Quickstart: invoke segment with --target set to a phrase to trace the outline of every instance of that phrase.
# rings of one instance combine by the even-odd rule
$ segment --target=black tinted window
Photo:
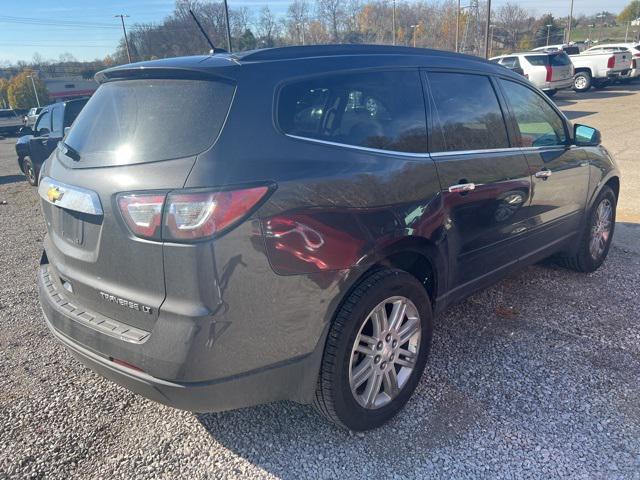
[[[426,151],[426,119],[419,75],[416,70],[393,72],[378,72],[334,75],[313,78],[285,86],[280,93],[278,108],[278,122],[284,132],[292,135],[358,146],[388,150],[420,153]]]
[[[518,57],[506,57],[502,59],[500,63],[504,66],[511,69],[520,67],[520,65]]]
[[[501,80],[507,98],[515,117],[520,133],[522,147],[537,147],[555,145],[562,145],[566,143],[566,137],[563,120],[547,102],[543,97],[529,88],[511,81]]]
[[[549,64],[549,56],[545,55],[531,55],[525,57],[530,64],[536,66],[545,66]]]
[[[550,58],[550,64],[553,66],[567,66],[571,64],[571,61],[569,57],[566,53],[558,53],[560,54],[551,55]]]
[[[17,116],[15,112],[12,110],[2,110],[4,111],[0,111],[0,118],[14,118]]]
[[[63,113],[64,109],[62,104],[54,106],[51,111],[52,119],[52,131],[56,134],[62,135],[63,129]]]
[[[505,123],[495,92],[488,77],[480,75],[475,75],[452,73],[429,73],[429,79],[435,110],[435,114],[440,126],[440,133],[436,128],[431,147],[432,151],[451,151],[502,148],[509,147]]]
[[[85,101],[75,101],[67,103],[65,110],[64,117],[64,127],[69,127],[73,122],[76,118],[86,103],[86,99]]]
[[[151,79],[108,82],[101,85],[81,111],[65,140],[65,144],[77,151],[80,157],[78,166],[100,166],[142,163],[196,155],[209,147],[218,136],[230,107],[235,87],[231,84],[215,81]]]

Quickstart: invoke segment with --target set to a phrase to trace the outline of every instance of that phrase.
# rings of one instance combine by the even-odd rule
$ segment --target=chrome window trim
[[[413,158],[429,158],[429,152],[419,153],[406,152],[373,148],[341,143],[306,137],[285,133],[287,137],[299,140],[307,141],[326,145],[352,149],[374,153],[386,154],[387,155],[403,156]]]
[[[72,186],[55,180],[49,177],[43,177],[40,181],[38,192],[39,196],[47,203],[66,209],[93,215],[103,215],[103,211],[100,200],[96,192],[76,186]],[[55,188],[62,194],[60,200],[50,200],[48,193],[51,188]]]
[[[447,156],[467,155],[476,154],[506,153],[518,152],[522,151],[520,147],[502,147],[504,148],[487,149],[465,150],[452,151],[432,152],[431,157],[435,158]]]

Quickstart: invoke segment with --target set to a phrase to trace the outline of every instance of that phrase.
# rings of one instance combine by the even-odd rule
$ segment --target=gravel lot
[[[323,422],[310,408],[292,403],[281,403],[219,414],[193,415],[153,403],[112,384],[82,366],[54,341],[41,320],[34,280],[44,232],[35,191],[18,172],[11,139],[0,140],[0,433],[0,477],[63,478],[369,478],[640,478],[640,199],[630,185],[640,185],[640,148],[637,141],[640,84],[577,96],[571,92],[558,95],[557,102],[575,120],[602,128],[604,141],[618,157],[625,176],[615,243],[603,268],[591,275],[574,274],[551,265],[533,266],[451,309],[437,321],[431,358],[422,381],[405,411],[387,426],[364,435],[352,435]]]

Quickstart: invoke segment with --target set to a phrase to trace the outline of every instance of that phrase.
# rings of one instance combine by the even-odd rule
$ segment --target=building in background
[[[79,77],[65,77],[43,78],[43,81],[47,89],[52,102],[58,102],[92,95],[99,85],[93,80],[88,80],[78,76]]]

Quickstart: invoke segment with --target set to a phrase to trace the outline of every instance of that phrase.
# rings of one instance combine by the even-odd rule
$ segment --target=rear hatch
[[[616,52],[611,55],[616,59],[612,62],[610,61],[608,66],[609,66],[612,73],[617,73],[622,72],[631,68],[632,52]],[[613,63],[613,65],[610,64]]]
[[[573,77],[574,71],[573,65],[568,55],[564,51],[559,52],[549,55],[550,78],[552,82],[570,79]]]
[[[183,187],[198,154],[209,148],[220,134],[236,88],[228,81],[207,79],[145,78],[112,81],[102,85],[79,114],[67,136],[45,163],[39,188],[48,234],[45,245],[48,260],[66,290],[69,301],[82,308],[148,331],[152,328],[165,295],[162,245],[160,241],[141,238],[131,229],[117,201],[125,192],[133,199],[136,194],[154,192],[161,195]]]

